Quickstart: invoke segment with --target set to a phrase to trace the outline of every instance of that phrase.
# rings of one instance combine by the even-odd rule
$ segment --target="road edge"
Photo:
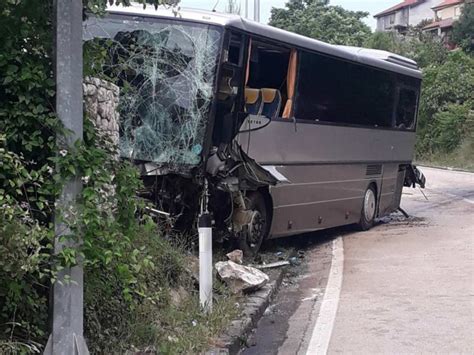
[[[336,318],[343,281],[344,263],[344,253],[343,238],[340,236],[332,241],[332,260],[327,283],[323,298],[319,309],[319,313],[305,354],[327,354]]]
[[[216,339],[215,343],[220,345],[206,351],[206,355],[238,354],[245,345],[248,336],[254,328],[256,328],[259,321],[263,316],[265,311],[277,293],[281,285],[287,269],[287,267],[283,267],[279,272],[278,276],[272,281],[257,291],[247,296],[245,301],[242,306],[242,310],[241,317],[232,321],[226,331]]]

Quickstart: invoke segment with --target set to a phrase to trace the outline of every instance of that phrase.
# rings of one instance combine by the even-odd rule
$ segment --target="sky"
[[[367,11],[371,15],[364,20],[372,29],[375,29],[376,21],[372,16],[377,13],[382,11],[402,1],[400,0],[331,0],[330,5],[339,5],[349,10],[358,11]],[[216,10],[220,11],[224,10],[228,1],[226,0],[181,0],[180,6],[187,7],[211,10],[217,2],[218,4]],[[261,22],[267,23],[270,16],[271,7],[283,8],[287,0],[260,0],[261,6]],[[253,0],[248,0],[249,4],[249,17],[252,17],[253,11]],[[245,1],[245,0],[240,0],[242,5],[242,11]]]

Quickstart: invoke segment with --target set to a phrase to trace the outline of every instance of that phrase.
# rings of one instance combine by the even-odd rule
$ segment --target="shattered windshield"
[[[122,157],[173,165],[195,165],[200,163],[206,125],[212,102],[220,40],[220,30],[214,26],[167,20],[111,15],[105,18],[89,18],[84,26],[85,56],[92,56],[93,74],[114,82],[120,87],[119,111],[120,132],[119,149]]]

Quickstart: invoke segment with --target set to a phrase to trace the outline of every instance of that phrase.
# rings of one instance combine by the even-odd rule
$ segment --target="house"
[[[463,3],[464,5],[464,0],[444,0],[432,8],[434,12],[434,21],[423,28],[423,31],[437,35],[442,38],[444,43],[449,47],[451,47],[450,39],[452,30],[453,22],[457,20],[461,14]]]
[[[379,13],[373,17],[377,19],[377,24],[376,31],[395,31],[401,33],[405,33],[409,26],[415,26],[425,19],[431,19],[433,15],[432,9],[440,0],[404,0],[404,1],[390,8]]]

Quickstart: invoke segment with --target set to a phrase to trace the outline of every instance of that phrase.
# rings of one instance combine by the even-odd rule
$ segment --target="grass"
[[[450,153],[442,153],[425,156],[420,158],[416,159],[417,164],[422,165],[438,167],[447,167],[460,169],[469,171],[474,172],[474,139],[468,139],[463,142],[456,150]]]
[[[199,304],[199,297],[195,282],[187,266],[187,251],[183,249],[182,244],[170,242],[149,231],[142,231],[137,238],[136,244],[140,247],[145,246],[149,255],[153,256],[154,270],[143,272],[138,282],[142,286],[140,295],[136,294],[128,301],[123,292],[124,286],[120,284],[120,277],[112,272],[101,270],[86,270],[85,291],[85,334],[91,354],[121,354],[145,351],[162,354],[181,354],[200,353],[214,343],[216,335],[220,334],[230,322],[239,312],[235,306],[236,300],[230,293],[224,284],[215,279],[214,305],[212,314],[203,313]],[[176,301],[176,294],[182,295]]]

